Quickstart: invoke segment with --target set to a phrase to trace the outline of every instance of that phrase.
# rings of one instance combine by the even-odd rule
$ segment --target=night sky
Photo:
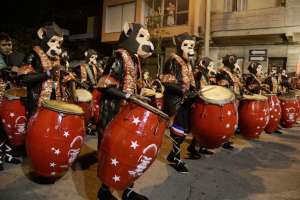
[[[82,32],[83,27],[82,23],[86,22],[86,18],[89,16],[99,15],[101,10],[101,0],[45,0],[34,1],[30,0],[1,0],[1,13],[0,11],[1,18],[0,31],[15,31],[16,29],[31,28],[35,28],[46,22],[55,21],[61,26],[65,28],[73,30],[76,32]]]

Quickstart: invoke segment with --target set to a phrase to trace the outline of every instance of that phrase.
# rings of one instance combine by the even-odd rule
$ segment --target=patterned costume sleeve
[[[39,60],[37,56],[33,54],[30,54],[27,59],[26,62],[26,64],[21,67],[18,73],[19,76],[22,76],[21,80],[22,84],[27,85],[25,86],[30,86],[46,80],[49,79],[49,78],[46,72],[43,72],[43,69]]]
[[[101,77],[98,82],[97,87],[98,88],[102,89],[109,88],[113,87],[118,88],[120,87],[120,80],[122,80],[123,74],[122,76],[123,71],[122,67],[122,63],[121,59],[115,58],[113,59],[111,59],[108,64],[104,71],[103,75]]]
[[[183,95],[183,88],[181,84],[180,84],[178,80],[180,79],[180,67],[176,61],[172,59],[169,59],[166,63],[164,69],[163,75],[161,75],[160,79],[162,83],[165,87],[165,93],[171,94],[182,95]]]

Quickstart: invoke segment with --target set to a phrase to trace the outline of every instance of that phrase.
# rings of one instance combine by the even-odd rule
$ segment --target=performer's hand
[[[68,74],[64,76],[63,81],[63,83],[70,82],[68,81],[75,80],[75,76],[71,73],[68,73]]]
[[[125,99],[127,99],[128,100],[131,96],[131,94],[127,93],[125,95]]]
[[[196,98],[198,96],[198,92],[194,91],[189,91],[188,98],[191,99]]]

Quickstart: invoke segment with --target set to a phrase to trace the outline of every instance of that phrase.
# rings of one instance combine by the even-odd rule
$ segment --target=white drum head
[[[257,94],[252,94],[254,95],[243,95],[243,100],[251,100],[264,101],[268,99],[266,96],[261,95]]]
[[[88,90],[82,89],[77,89],[76,92],[76,96],[78,97],[78,101],[81,102],[91,102],[92,100],[92,95]]]
[[[226,87],[211,85],[212,86],[207,86],[202,89],[201,92],[200,98],[204,100],[205,102],[213,104],[223,105],[231,102],[234,101],[235,97],[233,92],[227,88]]]

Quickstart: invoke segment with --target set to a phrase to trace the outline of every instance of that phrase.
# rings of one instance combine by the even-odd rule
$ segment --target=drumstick
[[[149,110],[154,113],[169,121],[170,119],[168,115],[160,110],[146,103],[134,96],[130,96],[129,99],[130,100],[134,103],[138,104],[139,105],[148,110]]]

